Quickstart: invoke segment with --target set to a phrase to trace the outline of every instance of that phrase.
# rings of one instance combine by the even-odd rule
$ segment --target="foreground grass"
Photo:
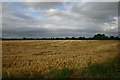
[[[25,71],[18,74],[7,74],[7,72],[3,72],[3,78],[120,78],[119,65],[118,63],[120,63],[119,57],[116,57],[116,58],[108,62],[103,63],[99,64],[90,64],[82,70],[81,69],[81,73],[78,73],[77,72],[79,71],[75,69],[70,69],[66,67],[62,69],[59,69],[55,68],[57,69],[52,69],[48,72],[44,74],[40,74],[42,73],[38,71],[34,71],[31,73],[25,72]],[[76,72],[78,74],[77,75],[76,77]]]
[[[119,57],[116,57],[116,58],[108,62],[107,62],[100,64],[92,64],[85,68],[84,69],[82,73],[82,77],[87,78],[120,78],[119,65],[120,67],[119,63],[120,63]]]

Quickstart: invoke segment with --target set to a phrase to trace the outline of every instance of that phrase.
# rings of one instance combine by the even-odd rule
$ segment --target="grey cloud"
[[[15,17],[26,20],[33,20],[34,18],[30,16],[23,14],[15,13],[11,14]]]
[[[9,5],[11,3],[8,3],[4,2],[2,6],[2,12],[3,16],[2,14],[2,19],[6,18],[6,17],[11,19],[14,18],[15,20],[15,18],[19,20],[23,19],[21,20],[26,20],[29,21],[27,20],[31,21],[30,20],[34,21],[35,19],[31,16],[27,15],[24,11],[20,10],[22,11],[17,10],[17,8],[10,8]],[[3,20],[3,22],[4,22],[4,21]]]
[[[27,31],[29,30],[25,31],[4,31],[3,33],[3,37],[32,37],[37,38],[35,37],[40,38],[45,38],[50,37],[48,38],[55,37],[74,37],[72,36],[77,37],[83,36],[90,37],[91,37],[96,34],[99,33],[103,33],[108,35],[109,36],[113,35],[116,36],[119,34],[115,32],[109,32],[111,33],[107,32],[109,33],[105,32],[97,31],[91,31],[93,32],[86,30],[74,30],[64,29],[60,29],[56,31],[52,32],[48,30],[44,29],[38,29],[40,30]]]
[[[118,9],[118,3],[116,2],[89,2],[84,5],[80,7],[78,6],[79,4],[78,2],[78,5],[74,5],[72,8],[72,11],[75,12],[80,13],[87,16],[88,17],[89,17],[96,20],[100,21],[100,20],[109,22],[110,21],[112,20],[110,19],[114,20],[112,18],[116,16],[118,16],[118,11],[117,13]]]
[[[70,3],[51,2],[41,2],[33,3],[28,2],[26,3],[18,3],[24,5],[25,9],[23,10],[18,10],[18,8],[12,8],[7,5],[10,3],[3,3],[2,9],[3,9],[2,21],[3,33],[3,37],[68,37],[66,36],[70,37],[75,36],[75,37],[84,36],[91,36],[97,33],[104,33],[108,35],[117,35],[117,19],[114,19],[114,17],[117,17],[117,4],[115,3],[108,3],[110,2],[104,3],[94,3],[96,2],[90,3],[86,3],[86,4],[70,2]],[[33,16],[28,13],[31,13],[33,11],[29,9],[32,7],[35,12],[33,12],[41,15],[37,16],[33,17]],[[60,6],[64,6],[65,8],[65,10],[63,10],[59,9]],[[45,12],[41,12],[41,10],[43,11]],[[12,3],[15,4],[17,3]],[[104,24],[106,23],[107,25]],[[51,9],[51,13],[50,11]],[[111,28],[112,26],[112,30]]]
[[[36,9],[47,9],[54,8],[54,7],[64,4],[61,2],[24,2],[22,3],[28,7],[30,7]]]

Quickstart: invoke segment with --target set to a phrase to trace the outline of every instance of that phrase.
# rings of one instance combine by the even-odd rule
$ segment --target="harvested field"
[[[42,77],[51,77],[46,73],[48,73],[52,70],[56,70],[57,69],[61,70],[65,68],[69,69],[73,70],[71,69],[77,70],[74,74],[70,74],[80,78],[81,76],[81,71],[90,64],[99,64],[104,63],[113,59],[117,56],[118,56],[118,40],[7,40],[2,42],[2,53],[3,60],[2,58],[3,64],[2,63],[3,71],[3,78],[9,77],[9,78],[13,77],[18,78],[24,77],[29,78],[34,74],[32,73],[36,73],[36,77],[41,75]],[[42,76],[43,74],[44,76]]]

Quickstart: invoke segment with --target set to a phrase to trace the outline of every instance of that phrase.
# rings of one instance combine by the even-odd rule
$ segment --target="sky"
[[[24,37],[43,38],[47,38],[52,37],[50,38],[57,37],[78,37],[82,36],[87,37],[92,37],[96,34],[100,33],[105,34],[108,36],[118,36],[118,3],[116,2],[2,2],[2,37],[4,37],[9,38],[7,37],[14,38]]]

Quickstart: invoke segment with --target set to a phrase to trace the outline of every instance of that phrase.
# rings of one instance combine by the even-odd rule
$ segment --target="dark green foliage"
[[[90,65],[83,70],[82,77],[87,78],[119,78],[120,77],[120,73],[117,71],[119,70],[118,65],[118,58],[114,59],[113,61],[100,64],[94,64]]]
[[[46,77],[49,78],[69,78],[71,76],[75,73],[75,70],[73,69],[63,68],[62,70],[58,69],[51,70],[50,72],[46,74]]]
[[[106,34],[96,34],[98,35],[94,35],[93,39],[98,40],[107,40],[108,38],[108,37],[104,35]]]

